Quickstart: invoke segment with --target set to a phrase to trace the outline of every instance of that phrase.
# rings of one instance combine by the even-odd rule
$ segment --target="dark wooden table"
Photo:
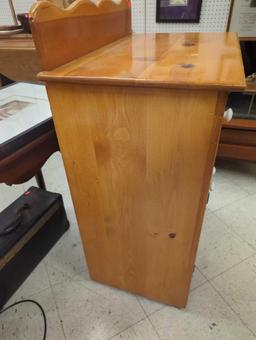
[[[9,185],[22,183],[35,176],[38,184],[41,188],[45,188],[44,180],[42,175],[41,168],[48,158],[55,152],[59,150],[58,142],[56,137],[55,130],[52,118],[49,118],[23,131],[14,137],[0,144],[0,183],[5,183]],[[0,73],[2,86],[10,83],[9,79],[12,81],[37,81],[36,76],[40,69],[39,64],[31,34],[21,34],[0,39]]]
[[[5,183],[9,185],[23,183],[35,176],[39,187],[45,188],[45,185],[41,170],[42,166],[53,153],[59,150],[59,147],[53,122],[49,112],[44,115],[44,109],[39,107],[39,113],[35,100],[42,101],[41,105],[46,106],[48,103],[47,99],[35,99],[33,104],[33,98],[26,97],[24,93],[15,90],[15,85],[11,85],[13,95],[1,97],[4,90],[0,90],[0,132],[2,124],[2,138],[0,135],[0,183]],[[22,118],[29,120],[23,107],[27,101],[31,103],[30,111],[34,109],[33,122],[36,122],[32,127],[30,123],[26,129],[26,125],[22,120]],[[9,135],[10,126],[12,126],[19,132],[16,134],[10,133],[11,138],[3,138],[3,130]],[[18,109],[20,104],[21,109],[15,112],[14,105]],[[23,125],[16,129],[15,124]],[[3,124],[5,124],[5,131],[3,128]],[[40,85],[33,85],[37,87]]]

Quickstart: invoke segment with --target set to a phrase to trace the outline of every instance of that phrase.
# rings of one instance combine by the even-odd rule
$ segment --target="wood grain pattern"
[[[31,19],[31,27],[33,36],[40,59],[43,70],[50,70],[103,46],[123,37],[131,32],[131,17],[129,5],[126,0],[122,0],[119,6],[110,0],[102,0],[97,6],[89,0],[77,0],[66,9],[62,9],[47,1],[41,1],[35,4],[30,11]]]
[[[240,37],[239,40],[242,41],[256,41],[256,37]]]
[[[101,13],[94,7],[96,18],[105,23],[96,29],[95,41],[103,35],[102,43],[94,45],[89,41],[87,46],[84,39],[79,43],[71,41],[74,48],[67,52],[64,47],[72,36],[65,28],[71,21],[75,38],[85,22],[90,22],[89,26],[83,28],[84,37],[91,30],[90,14],[82,19],[75,14],[78,2],[66,12],[54,9],[46,4],[33,10],[33,32],[41,57],[47,68],[39,75],[39,79],[46,82],[54,120],[74,203],[90,274],[94,280],[166,303],[182,307],[186,305],[205,208],[226,102],[228,90],[240,90],[246,88],[240,48],[236,34],[230,33],[155,34],[127,34],[130,29],[130,11],[126,6],[119,12],[116,6],[111,15],[125,16],[129,29],[124,29],[120,22],[105,25],[109,13],[105,10]],[[48,27],[56,28],[58,49],[46,58],[49,44],[55,42]],[[113,29],[122,34],[114,38]],[[62,65],[49,71],[56,64]],[[110,42],[104,35],[111,36]],[[83,6],[89,7],[82,0]]]
[[[240,119],[234,119],[230,122],[225,124],[222,129],[219,147],[217,157],[221,158],[252,161],[256,161],[256,122],[252,120]]]
[[[224,103],[216,107],[219,97],[216,91],[183,91],[179,90],[108,87],[49,83],[47,87],[59,141],[71,189],[90,272],[92,279],[160,301],[182,307],[186,305],[198,241],[221,124]]]
[[[218,157],[221,158],[239,160],[251,161],[255,162],[256,160],[256,147],[254,146],[243,145],[231,144],[220,144],[219,146],[218,153]]]
[[[209,89],[223,89],[236,91],[245,89],[245,80],[240,48],[238,42],[237,36],[233,33],[179,33],[177,34],[136,34],[130,35],[112,44],[95,51],[57,69],[39,74],[39,79],[45,81],[54,81],[111,85],[169,87]]]
[[[9,148],[9,153],[3,155],[4,151],[2,145],[0,145],[0,183],[5,183],[9,185],[25,183],[26,182],[37,174],[40,170],[44,164],[53,153],[59,150],[59,147],[54,128],[40,135],[16,150],[12,152],[12,148]]]
[[[251,130],[247,129],[245,130],[241,129],[223,128],[222,131],[220,142],[222,144],[244,145],[253,146],[256,148],[256,131],[252,129]]]
[[[10,79],[16,81],[37,81],[37,75],[40,70],[38,57],[36,52],[34,43],[31,35],[27,34],[21,34],[19,35],[0,39],[0,74],[4,75]]]
[[[256,122],[255,120],[241,119],[233,119],[229,122],[227,122],[225,121],[223,125],[224,128],[238,129],[247,130],[256,130]]]

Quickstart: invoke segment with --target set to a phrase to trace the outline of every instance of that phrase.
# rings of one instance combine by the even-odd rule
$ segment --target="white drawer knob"
[[[216,167],[213,168],[213,169],[211,181],[210,186],[210,191],[213,191],[214,189],[214,177],[216,173]]]
[[[232,120],[233,116],[233,114],[234,114],[232,109],[230,108],[226,111],[225,111],[224,115],[224,119],[228,122]]]

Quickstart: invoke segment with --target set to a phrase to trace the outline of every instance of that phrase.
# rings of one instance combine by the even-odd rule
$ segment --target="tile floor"
[[[109,340],[151,340],[192,339],[245,340],[256,339],[256,164],[233,162],[220,162],[217,166],[218,170],[215,180],[215,190],[211,195],[207,209],[195,269],[188,306],[185,310],[180,310],[100,285],[91,281],[86,267],[75,217],[60,154],[53,155],[43,168],[48,188],[63,194],[68,215],[71,222],[71,228],[57,244],[8,303],[24,298],[32,298],[41,303],[46,312],[48,323],[48,340]],[[12,310],[0,317],[0,340],[20,339],[25,340],[41,340],[43,331],[41,313],[32,305],[24,305]],[[31,181],[23,185],[11,187],[0,185],[0,211],[35,181]]]

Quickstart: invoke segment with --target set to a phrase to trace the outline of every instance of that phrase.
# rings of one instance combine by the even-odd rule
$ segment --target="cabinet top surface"
[[[50,71],[39,73],[39,79],[45,81],[82,83],[87,84],[134,86],[142,86],[180,88],[208,88],[238,91],[245,88],[245,80],[244,71],[239,43],[236,33],[185,33],[171,34],[162,33],[152,34],[132,34],[83,56],[69,63]]]

